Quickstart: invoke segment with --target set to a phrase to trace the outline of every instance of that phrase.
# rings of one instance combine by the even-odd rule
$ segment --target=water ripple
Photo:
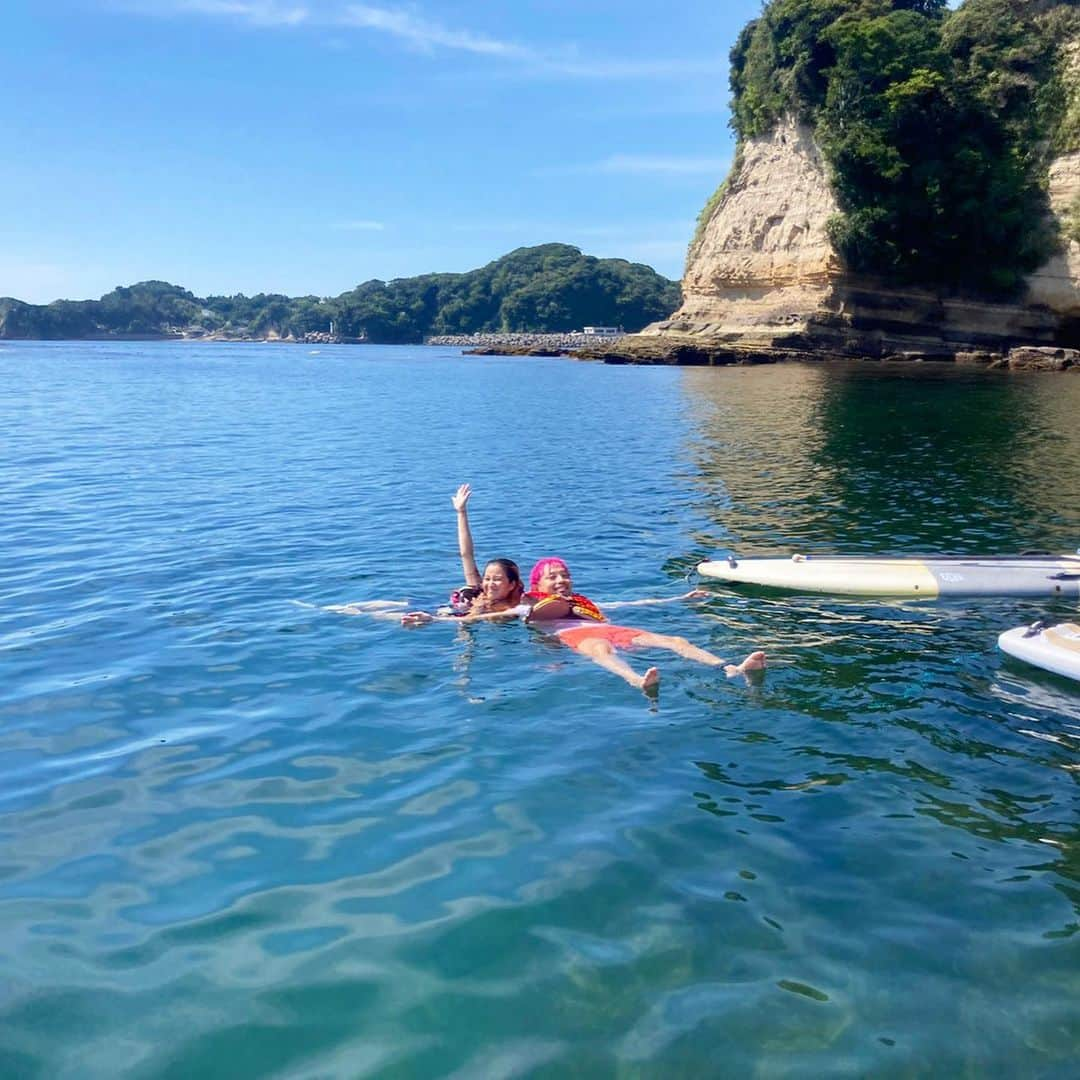
[[[810,366],[739,370],[607,368],[558,360],[465,359],[437,350],[142,345],[34,343],[3,352],[0,599],[0,1026],[0,1074],[15,1076],[713,1075],[719,1059],[731,1075],[1066,1075],[1079,1050],[1072,1014],[1080,898],[1076,781],[1080,765],[1080,700],[1069,683],[1002,659],[992,644],[1003,627],[1076,612],[1062,600],[921,604],[714,590],[704,602],[633,609],[634,621],[735,656],[765,644],[773,667],[759,686],[661,655],[665,681],[657,704],[520,626],[420,629],[321,609],[365,598],[438,602],[459,574],[448,492],[471,479],[479,553],[564,554],[584,592],[606,600],[679,592],[696,562],[726,546],[748,551],[1074,548],[1080,531],[1080,384],[1065,377],[1020,379]],[[588,426],[541,409],[509,439],[501,420],[529,402],[571,400]]]

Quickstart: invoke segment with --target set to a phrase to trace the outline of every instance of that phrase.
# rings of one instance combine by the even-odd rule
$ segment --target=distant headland
[[[269,294],[197,297],[184,288],[157,280],[114,289],[99,300],[61,300],[38,306],[0,297],[0,339],[172,339],[349,342],[409,344],[440,336],[531,333],[560,334],[581,330],[587,323],[636,330],[669,314],[682,301],[679,285],[642,264],[585,255],[576,247],[555,243],[515,250],[479,269],[463,273],[438,273],[388,281],[372,280],[334,298]]]

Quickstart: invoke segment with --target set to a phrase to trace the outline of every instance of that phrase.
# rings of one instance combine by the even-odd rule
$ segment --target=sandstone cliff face
[[[746,141],[719,202],[689,254],[683,283],[684,305],[669,319],[646,328],[641,335],[673,335],[767,347],[779,336],[787,338],[804,331],[809,317],[830,310],[833,287],[842,274],[825,232],[825,222],[837,209],[819,152],[807,127],[787,119],[768,135]]]
[[[1062,249],[1030,277],[1028,299],[1030,303],[1047,307],[1065,321],[1066,337],[1073,340],[1079,336],[1072,332],[1071,323],[1080,318],[1080,295],[1076,284],[1080,281],[1080,243],[1068,236],[1070,221],[1080,208],[1080,150],[1060,156],[1050,164],[1048,182],[1048,198],[1052,215],[1056,218],[1061,233]],[[1077,98],[1080,92],[1080,42],[1072,40],[1063,46],[1062,54],[1067,76],[1066,82],[1071,100],[1069,106],[1070,113],[1078,107]]]
[[[1068,236],[1070,218],[1080,206],[1080,152],[1073,152],[1057,158],[1050,166],[1048,195],[1052,214],[1058,221],[1062,239],[1062,249],[1029,277],[1027,299],[1032,304],[1044,306],[1062,318],[1066,337],[1077,338],[1070,325],[1080,318],[1080,243]]]
[[[883,357],[896,354],[949,357],[966,350],[1004,350],[1014,345],[1075,344],[1080,337],[1080,243],[1063,239],[1063,249],[1030,277],[1027,295],[1019,302],[1006,304],[943,296],[916,288],[902,289],[846,274],[826,237],[826,220],[837,210],[821,155],[807,127],[787,118],[771,134],[747,141],[718,203],[689,254],[683,285],[684,303],[674,315],[619,343],[629,355],[659,358],[663,352],[736,350],[736,359],[753,359],[755,353]],[[1080,152],[1057,159],[1050,170],[1049,202],[1057,218],[1080,204]]]

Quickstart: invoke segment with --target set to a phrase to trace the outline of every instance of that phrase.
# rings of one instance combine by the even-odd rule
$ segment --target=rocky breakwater
[[[425,339],[426,345],[462,348],[468,355],[517,355],[550,356],[571,354],[598,340],[597,336],[580,332],[556,333],[522,333],[481,333],[469,335],[447,335],[435,336]],[[619,335],[605,335],[602,340],[606,343],[618,343]]]
[[[846,273],[829,240],[826,224],[838,208],[822,156],[809,127],[787,116],[768,134],[744,140],[729,176],[689,248],[681,308],[670,317],[613,343],[588,343],[573,355],[619,363],[721,364],[845,358],[954,360],[961,354],[992,358],[980,363],[1009,366],[1010,349],[1044,347],[1052,354],[1062,346],[1080,345],[1080,244],[1068,237],[1067,216],[1080,196],[1080,152],[1059,157],[1050,167],[1048,197],[1061,248],[1028,279],[1026,293],[1013,303],[997,303],[912,288],[901,288]]]

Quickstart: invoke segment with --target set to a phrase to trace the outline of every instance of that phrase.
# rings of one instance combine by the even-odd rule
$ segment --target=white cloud
[[[584,51],[573,43],[544,48],[493,37],[470,30],[449,27],[411,6],[324,2],[292,3],[280,0],[109,0],[112,7],[147,16],[193,16],[227,19],[267,28],[297,28],[378,33],[393,39],[413,51],[430,54],[451,51],[515,63],[504,71],[516,77],[569,78],[584,80],[679,79],[699,75],[717,79],[723,75],[723,63],[713,58],[645,58],[605,57],[592,50]]]
[[[140,14],[164,16],[192,15],[213,18],[229,18],[262,27],[310,27],[346,29],[383,33],[418,51],[433,52],[438,49],[460,51],[481,55],[523,59],[532,54],[526,47],[469,31],[449,28],[408,8],[365,4],[289,3],[284,0],[141,0],[113,0],[113,6]]]
[[[360,29],[379,31],[403,41],[411,47],[428,52],[438,49],[445,49],[499,57],[521,58],[529,56],[529,51],[522,46],[466,31],[448,29],[435,21],[414,14],[406,10],[362,4],[348,6],[340,19],[340,23]]]

